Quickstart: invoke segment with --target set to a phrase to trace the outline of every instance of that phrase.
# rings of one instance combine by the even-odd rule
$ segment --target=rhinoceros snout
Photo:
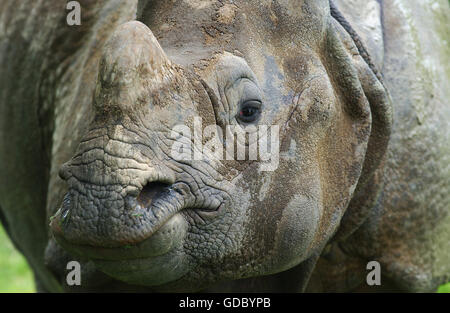
[[[133,145],[111,138],[113,132],[124,141],[130,140],[127,133],[120,127],[121,131],[115,130],[104,136],[95,131],[88,134],[84,142],[80,144],[78,154],[70,161],[63,165],[59,173],[69,186],[68,191],[57,213],[52,217],[50,226],[57,241],[70,248],[83,246],[107,248],[115,248],[131,245],[138,245],[152,237],[183,209],[192,205],[194,197],[190,192],[191,188],[185,183],[176,180],[169,169],[149,158],[141,159]],[[163,243],[167,246],[174,244],[170,238],[160,238],[159,243],[153,242],[154,247],[146,246],[145,255],[160,253],[168,247],[157,246]],[[83,249],[75,253],[85,254]],[[99,257],[89,252],[91,257]]]
[[[171,185],[157,181],[146,184],[138,193],[134,188],[132,193],[121,197],[114,191],[86,185],[79,187],[86,193],[87,197],[78,190],[72,187],[66,195],[60,208],[51,219],[50,226],[56,240],[64,247],[75,254],[94,259],[119,260],[123,259],[151,257],[166,253],[183,238],[185,220],[181,218],[178,213],[189,204],[190,199],[187,193],[188,188],[181,183]]]

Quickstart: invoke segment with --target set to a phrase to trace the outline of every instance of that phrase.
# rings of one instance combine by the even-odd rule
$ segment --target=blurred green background
[[[35,288],[33,280],[33,276],[24,257],[15,249],[6,234],[3,228],[0,225],[0,293],[9,293],[22,292],[24,293],[35,292]],[[446,293],[450,293],[450,283],[440,287],[438,292]]]
[[[18,292],[35,292],[35,288],[32,273],[25,259],[13,246],[4,230],[0,224],[0,292],[2,293],[9,292],[7,293]]]

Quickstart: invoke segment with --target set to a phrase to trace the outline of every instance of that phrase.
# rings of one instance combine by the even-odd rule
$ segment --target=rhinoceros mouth
[[[184,232],[181,226],[180,215],[176,214],[165,223],[149,237],[135,244],[127,244],[117,247],[106,247],[89,245],[77,244],[68,241],[62,236],[55,234],[55,238],[60,245],[72,254],[95,261],[97,260],[110,261],[119,261],[143,259],[160,256],[165,254],[172,249],[175,245],[181,241]]]
[[[184,183],[176,183],[172,185],[157,183],[150,183],[145,186],[137,197],[127,197],[124,202],[124,206],[120,222],[106,229],[110,233],[90,233],[79,217],[80,213],[75,214],[70,212],[72,206],[76,205],[65,199],[62,206],[51,220],[50,226],[56,240],[62,246],[71,253],[91,259],[116,260],[124,260],[154,257],[165,254],[182,240],[186,230],[180,226],[184,223],[207,223],[208,219],[215,218],[223,212],[224,205],[223,201],[211,201],[207,204],[197,204],[197,197],[193,195],[189,186]],[[121,236],[111,232],[115,229],[126,235]]]

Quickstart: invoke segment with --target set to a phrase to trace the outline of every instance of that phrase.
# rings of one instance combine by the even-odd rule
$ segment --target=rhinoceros
[[[39,291],[138,291],[161,292],[199,291],[228,292],[432,291],[450,279],[450,128],[449,2],[445,0],[276,0],[80,1],[80,23],[67,23],[72,6],[63,1],[5,1],[0,6],[0,218],[9,236],[31,265]],[[214,141],[226,147],[254,148],[254,133],[269,142],[272,168],[258,154],[256,158],[220,158],[220,154],[202,154],[197,158],[175,158],[173,146],[181,143],[183,152],[201,152],[208,136],[173,131],[181,126],[227,132],[229,125],[249,132],[243,140],[235,142],[223,136]],[[70,261],[80,262],[81,285],[69,285],[66,277]],[[368,265],[378,264],[381,277],[376,285],[368,284]]]

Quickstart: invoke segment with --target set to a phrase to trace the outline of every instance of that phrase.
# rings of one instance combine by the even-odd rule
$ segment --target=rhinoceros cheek
[[[278,263],[279,268],[288,269],[300,263],[309,257],[315,239],[319,224],[321,212],[321,206],[319,202],[303,195],[294,195],[283,212],[283,214],[277,228],[277,233],[275,246]]]

